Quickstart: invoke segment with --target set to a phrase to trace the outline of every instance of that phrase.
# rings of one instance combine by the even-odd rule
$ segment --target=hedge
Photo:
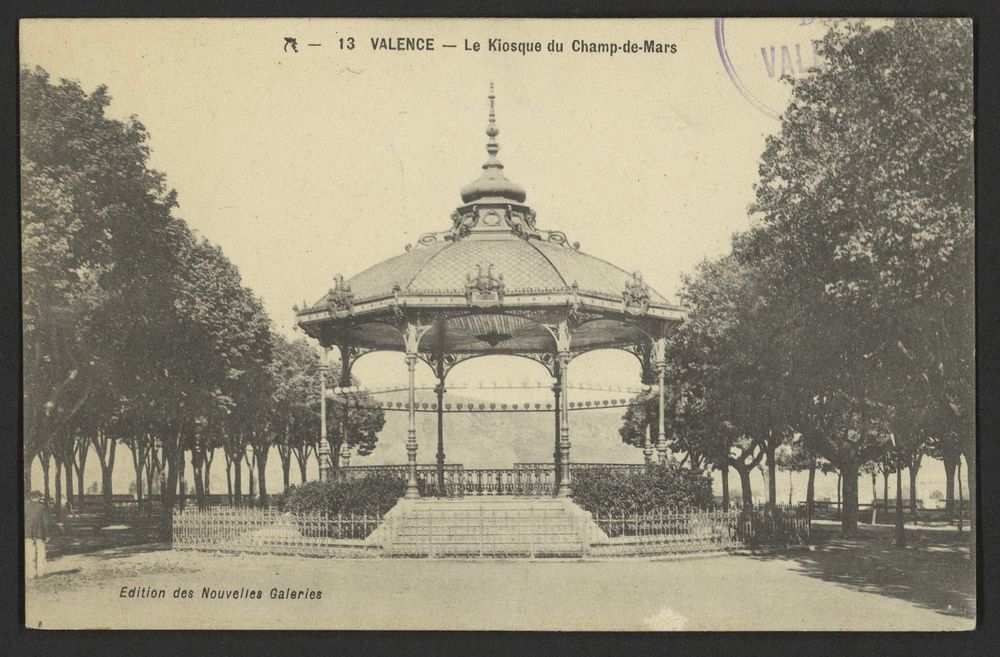
[[[672,508],[709,508],[712,504],[711,478],[707,475],[692,471],[673,464],[654,464],[640,471],[606,468],[583,469],[572,472],[571,496],[578,505],[590,512],[604,514],[618,512],[644,513]]]
[[[315,481],[291,486],[275,502],[279,509],[295,513],[322,512],[333,514],[383,514],[393,507],[405,492],[406,482],[393,474],[381,473],[373,473],[364,477],[347,481]]]

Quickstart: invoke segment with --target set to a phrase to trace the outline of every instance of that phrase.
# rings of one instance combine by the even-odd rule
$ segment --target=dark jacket
[[[46,539],[49,537],[50,525],[49,513],[46,503],[39,501],[34,501],[28,500],[25,506],[25,538]]]

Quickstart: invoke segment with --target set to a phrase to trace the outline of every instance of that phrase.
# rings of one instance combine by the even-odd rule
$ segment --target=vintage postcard
[[[660,20],[222,19],[27,19],[20,23],[20,135],[23,328],[24,580],[26,625],[35,629],[686,630],[969,630],[976,626],[973,91],[972,21],[964,19],[697,19]]]

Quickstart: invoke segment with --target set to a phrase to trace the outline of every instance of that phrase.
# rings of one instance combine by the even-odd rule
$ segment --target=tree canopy
[[[824,459],[844,475],[845,531],[852,532],[856,518],[858,469],[891,451],[912,467],[927,449],[960,451],[974,463],[974,258],[972,56],[970,21],[900,19],[876,29],[859,20],[837,23],[817,46],[824,65],[803,78],[788,78],[792,95],[777,132],[765,140],[748,230],[733,235],[731,255],[703,263],[684,282],[681,297],[690,315],[672,339],[674,403],[666,408],[681,440],[696,414],[703,453],[739,472],[747,495],[747,474],[764,456],[771,469],[769,499],[774,504],[775,448],[793,439],[797,451]]]
[[[105,114],[111,99],[103,86],[88,94],[74,81],[53,82],[43,69],[20,69],[24,355],[25,483],[29,485],[32,460],[54,456],[68,474],[75,467],[81,495],[84,464],[91,446],[98,452],[109,502],[115,442],[127,443],[133,454],[137,493],[159,487],[169,511],[189,453],[199,499],[207,492],[213,450],[223,446],[240,483],[239,464],[246,453],[256,465],[261,500],[266,500],[265,465],[273,444],[307,457],[319,434],[319,366],[317,350],[303,339],[290,341],[275,332],[259,298],[244,283],[237,268],[218,247],[197,236],[177,214],[177,195],[167,188],[164,175],[149,167],[149,134],[136,117],[120,122]],[[385,419],[366,411],[354,418],[347,441],[365,453],[373,450]]]

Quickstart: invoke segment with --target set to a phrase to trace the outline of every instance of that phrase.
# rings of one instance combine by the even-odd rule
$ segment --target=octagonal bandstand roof
[[[508,180],[499,161],[493,94],[491,86],[487,151],[489,156],[480,177],[462,189],[463,204],[452,213],[449,230],[424,234],[402,254],[377,264],[347,279],[337,274],[332,288],[313,305],[296,310],[299,326],[326,346],[347,345],[369,349],[403,350],[402,332],[409,321],[428,326],[420,342],[421,351],[453,353],[552,353],[553,337],[547,326],[568,318],[573,324],[574,350],[627,346],[663,336],[684,317],[684,311],[648,286],[640,275],[584,253],[561,232],[538,229],[534,211],[524,203],[526,195],[522,187]]]

